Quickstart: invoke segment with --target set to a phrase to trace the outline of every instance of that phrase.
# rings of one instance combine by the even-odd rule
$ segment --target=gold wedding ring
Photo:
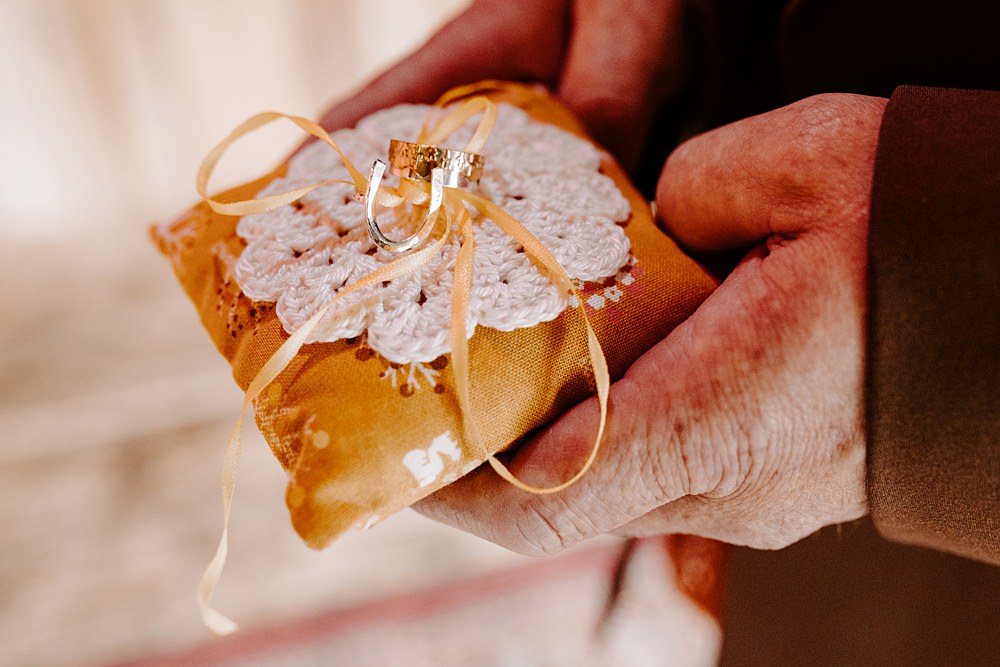
[[[477,184],[480,180],[485,162],[484,156],[480,154],[391,139],[389,147],[389,164],[392,173],[398,176],[426,182],[431,180],[433,170],[439,168],[443,171],[444,187],[459,188]]]
[[[363,198],[369,235],[378,247],[391,252],[404,252],[416,248],[427,238],[434,226],[437,214],[442,204],[444,188],[466,188],[478,184],[486,158],[479,154],[391,139],[389,149],[389,166],[391,173],[404,178],[431,183],[426,216],[417,232],[403,239],[397,240],[390,239],[382,232],[375,214],[376,196],[386,169],[386,164],[379,159],[373,163]]]

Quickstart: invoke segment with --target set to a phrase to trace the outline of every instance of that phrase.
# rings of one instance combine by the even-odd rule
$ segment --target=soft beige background
[[[271,108],[312,116],[418,42],[464,3],[458,0],[428,2],[281,0],[27,0],[0,2],[0,377],[0,665],[93,665],[192,646],[208,639],[193,603],[195,584],[217,541],[221,518],[217,481],[222,447],[241,400],[225,364],[212,347],[168,268],[146,239],[147,224],[172,217],[194,201],[194,172],[204,152],[248,114]],[[233,516],[231,560],[218,596],[218,604],[250,629],[518,560],[513,555],[408,513],[344,539],[326,553],[311,553],[293,534],[282,502],[284,477],[259,436],[249,436]],[[226,163],[219,185],[264,170],[299,140],[290,129],[269,134]]]

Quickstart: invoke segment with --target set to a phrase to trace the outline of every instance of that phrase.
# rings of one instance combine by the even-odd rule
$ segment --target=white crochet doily
[[[630,215],[630,205],[611,179],[600,173],[601,154],[592,144],[556,127],[531,120],[524,111],[508,105],[500,105],[496,126],[483,151],[487,161],[478,191],[508,212],[546,245],[571,278],[596,282],[614,275],[629,259],[630,242],[620,226]],[[276,302],[276,312],[287,333],[295,331],[343,287],[400,256],[377,249],[368,237],[363,206],[353,199],[354,186],[335,184],[316,189],[296,204],[241,218],[236,232],[248,243],[235,266],[234,275],[243,292],[254,301]],[[367,333],[367,345],[387,359],[396,363],[428,362],[450,351],[449,334],[452,279],[458,239],[440,255],[414,273],[347,295],[332,308],[311,335],[309,342],[330,342]],[[508,331],[554,319],[567,307],[567,299],[538,271],[516,243],[489,220],[476,220],[473,284],[468,307],[467,330],[470,338],[477,325]],[[352,129],[337,131],[331,136],[357,168],[365,174],[375,158],[385,159],[390,139],[414,140],[432,107],[402,104],[370,115]],[[270,183],[258,196],[282,192],[328,179],[350,179],[337,154],[323,142],[314,142],[291,159],[286,176]],[[461,148],[472,134],[473,122],[449,137],[447,146]],[[380,224],[391,237],[407,233],[393,228],[393,208],[379,213]]]

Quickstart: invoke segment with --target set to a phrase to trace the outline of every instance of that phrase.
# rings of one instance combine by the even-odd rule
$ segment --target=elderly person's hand
[[[445,26],[414,54],[385,72],[354,97],[330,109],[320,122],[328,130],[352,126],[360,119],[376,110],[402,102],[431,103],[449,88],[486,79],[499,79],[545,84],[580,118],[593,138],[610,149],[626,168],[635,168],[655,113],[662,105],[676,94],[688,75],[682,38],[681,0],[476,0],[469,9]]]
[[[866,244],[870,187],[877,136],[885,99],[831,93],[720,128],[682,144],[667,160],[657,192],[658,215],[665,227],[682,245],[696,252],[753,246],[752,250],[693,316],[635,363],[611,389],[609,422],[601,452],[592,469],[573,487],[553,495],[531,495],[508,484],[485,466],[419,504],[422,513],[523,553],[550,553],[602,532],[629,535],[688,533],[761,548],[782,548],[827,524],[858,518],[865,513],[865,451],[862,404]],[[591,448],[598,421],[598,404],[594,398],[575,407],[516,451],[509,466],[522,480],[537,486],[556,485],[577,471]]]

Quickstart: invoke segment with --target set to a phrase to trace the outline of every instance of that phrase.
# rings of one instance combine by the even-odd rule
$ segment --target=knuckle
[[[673,437],[665,433],[648,431],[638,437],[633,448],[636,453],[634,459],[639,470],[621,471],[627,475],[634,475],[639,482],[633,486],[636,505],[642,508],[653,507],[685,494],[690,485],[683,456],[670,456],[669,451],[680,451],[679,447],[675,446]]]
[[[715,459],[712,463],[713,476],[706,497],[733,502],[740,502],[757,493],[769,470],[773,470],[781,456],[780,447],[769,430],[763,424],[768,423],[768,419],[755,403],[744,398],[739,408],[731,412],[742,416],[718,421],[714,424],[713,439],[717,446],[712,449]]]
[[[713,439],[704,437],[704,430],[708,425],[698,420],[678,415],[668,427],[667,440],[663,449],[677,453],[674,457],[658,456],[658,463],[660,483],[663,488],[676,490],[668,496],[675,497],[705,493],[716,485],[717,472],[716,447]]]
[[[865,199],[870,180],[878,129],[885,103],[879,99],[860,95],[837,93],[825,93],[810,97],[790,105],[791,143],[788,148],[794,154],[799,173],[789,173],[787,181],[798,183],[808,196],[804,200],[829,201],[836,210],[859,199]]]
[[[757,173],[763,180],[757,186],[784,209],[788,209],[790,217],[797,217],[802,209],[808,209],[823,194],[828,176],[828,160],[837,154],[836,137],[841,118],[825,95],[817,95],[799,101],[760,117],[754,125],[758,140],[767,142],[761,154],[748,154],[743,157],[750,162],[744,169],[749,173]],[[759,163],[767,166],[763,170],[753,167]]]
[[[868,108],[867,98],[858,95],[835,93],[825,93],[809,97],[793,104],[788,108],[794,110],[794,122],[800,140],[820,146],[835,141],[840,142],[842,134],[854,125],[854,119]]]
[[[705,495],[710,498],[733,499],[744,493],[753,485],[752,472],[756,468],[755,460],[762,458],[762,452],[756,451],[744,434],[744,430],[737,426],[734,434],[718,434],[721,446],[716,448],[715,474],[710,489]]]

